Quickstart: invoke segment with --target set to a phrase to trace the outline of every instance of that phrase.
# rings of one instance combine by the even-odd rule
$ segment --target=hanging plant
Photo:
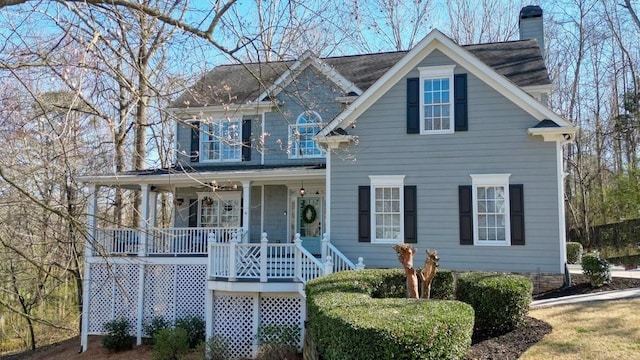
[[[309,224],[314,223],[317,217],[317,213],[315,207],[311,204],[306,204],[308,205],[304,206],[301,214],[302,220],[305,224]]]
[[[207,206],[211,206],[213,203],[213,199],[212,199],[209,197],[205,197],[202,199],[202,203]]]

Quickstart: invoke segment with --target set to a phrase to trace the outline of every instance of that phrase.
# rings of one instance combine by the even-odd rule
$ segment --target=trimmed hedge
[[[567,258],[567,262],[570,264],[577,264],[581,263],[581,260],[583,252],[583,247],[581,243],[575,242],[567,242],[566,244]]]
[[[406,291],[404,275],[401,270],[370,269],[370,270],[340,272],[312,280],[306,285],[307,299],[307,314],[309,321],[309,329],[323,358],[328,360],[335,359],[456,359],[464,358],[470,345],[473,328],[473,309],[467,304],[451,300],[411,300],[403,298]],[[445,271],[438,277],[444,279],[441,283],[450,283]],[[439,285],[435,282],[432,286],[433,292]]]
[[[497,335],[511,331],[524,322],[532,297],[532,283],[530,279],[519,275],[475,272],[458,274],[457,280],[456,299],[471,305],[475,312],[475,322],[474,331],[478,333],[482,332]]]

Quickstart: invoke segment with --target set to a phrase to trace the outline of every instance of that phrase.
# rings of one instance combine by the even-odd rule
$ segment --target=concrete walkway
[[[631,289],[607,291],[598,293],[577,295],[563,297],[550,299],[538,300],[531,302],[530,309],[562,305],[576,304],[579,303],[600,301],[617,300],[636,298],[640,297],[640,287]],[[611,273],[612,277],[623,277],[640,279],[640,269],[630,270],[624,270],[624,268],[612,266],[611,269]],[[581,274],[582,272],[580,265],[568,265],[571,274]]]

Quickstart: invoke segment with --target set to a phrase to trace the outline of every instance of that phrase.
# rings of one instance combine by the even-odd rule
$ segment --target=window
[[[420,67],[420,104],[421,134],[450,133],[454,132],[454,111],[453,88],[453,70],[455,65],[447,66]]]
[[[199,207],[198,227],[240,227],[241,201],[241,192],[210,192],[208,193],[198,193]]]
[[[476,245],[510,245],[511,240],[510,237],[509,180],[510,174],[499,174],[495,175],[471,175],[473,188],[472,191],[474,222],[474,237]]]
[[[404,240],[404,220],[403,216],[404,210],[404,175],[398,176],[370,176],[371,188],[371,204],[372,214],[371,225],[372,243],[402,243]]]
[[[312,138],[314,136],[319,132],[322,126],[322,120],[319,114],[313,111],[306,111],[298,116],[296,123],[289,126],[289,141],[290,147],[289,158],[313,158],[324,157],[324,153],[320,149]]]
[[[242,149],[242,141],[241,137],[242,131],[242,123],[241,119],[226,119],[209,122],[202,122],[201,129],[201,136],[200,147],[201,161],[217,161],[221,162],[226,161],[241,161]]]

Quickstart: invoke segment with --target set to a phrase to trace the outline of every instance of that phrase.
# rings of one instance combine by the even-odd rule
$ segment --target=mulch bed
[[[524,324],[517,328],[513,331],[497,337],[483,338],[475,336],[468,354],[467,360],[472,360],[489,359],[493,360],[502,359],[506,360],[517,359],[530,347],[534,345],[541,340],[544,336],[552,331],[552,326],[543,321],[529,317],[527,317]],[[535,300],[561,297],[565,296],[595,293],[606,291],[627,289],[640,287],[640,279],[618,278],[613,278],[612,282],[599,288],[592,288],[584,275],[572,275],[572,286],[562,289],[552,291],[534,296]]]

